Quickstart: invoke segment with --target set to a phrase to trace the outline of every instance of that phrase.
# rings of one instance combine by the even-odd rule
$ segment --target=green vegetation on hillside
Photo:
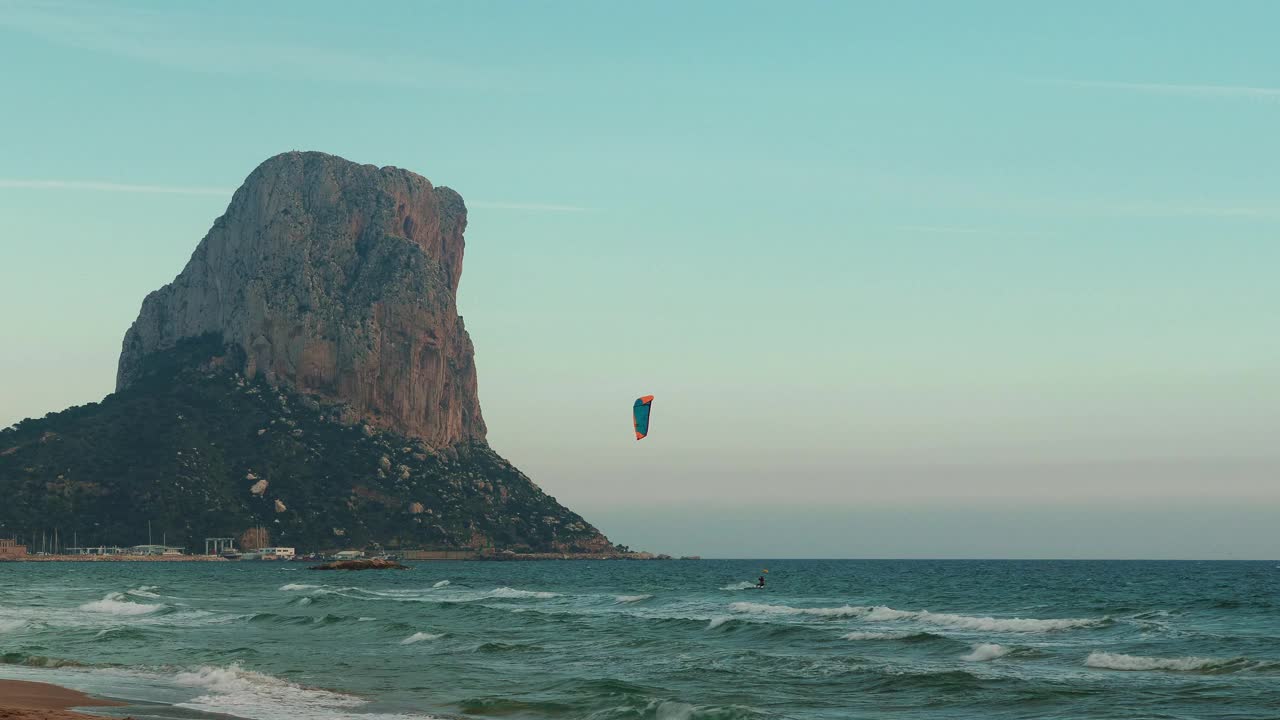
[[[365,547],[446,549],[487,547],[537,551],[593,551],[610,549],[606,539],[579,516],[566,509],[483,443],[430,449],[414,438],[340,421],[344,410],[224,369],[242,367],[242,359],[215,337],[203,337],[150,357],[138,383],[99,402],[24,421],[0,432],[0,536],[37,534],[58,529],[67,546],[74,535],[82,545],[146,543],[149,521],[154,539],[201,552],[204,537],[234,536],[261,524],[274,542],[307,551]]]

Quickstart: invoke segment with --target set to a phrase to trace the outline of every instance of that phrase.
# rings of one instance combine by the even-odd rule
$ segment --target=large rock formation
[[[459,195],[405,170],[358,165],[320,153],[289,153],[267,160],[250,175],[174,282],[149,295],[124,340],[116,392],[102,400],[0,430],[0,531],[25,535],[57,527],[89,544],[136,544],[147,526],[192,550],[203,547],[204,538],[246,535],[258,546],[273,542],[311,550],[366,547],[608,553],[613,547],[597,529],[557,502],[487,446],[477,395],[472,346],[454,302],[462,267],[465,208]]]
[[[245,350],[244,374],[346,404],[352,417],[423,439],[432,448],[486,438],[479,404],[472,344],[456,311],[456,293],[462,269],[466,209],[459,194],[404,169],[356,164],[321,152],[291,152],[268,159],[250,174],[175,280],[146,297],[140,315],[124,338],[116,389],[126,389],[136,378],[143,357],[183,340],[212,333]]]

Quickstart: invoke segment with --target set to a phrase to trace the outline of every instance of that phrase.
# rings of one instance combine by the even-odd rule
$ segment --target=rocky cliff
[[[243,374],[345,404],[350,417],[421,439],[433,448],[486,439],[479,403],[472,345],[456,309],[456,294],[462,269],[466,208],[459,194],[404,169],[357,164],[319,152],[291,152],[268,159],[250,174],[175,280],[145,298],[140,314],[124,338],[116,389],[126,389],[136,378],[143,357],[183,340],[212,333],[245,351]]]
[[[134,544],[147,526],[190,549],[201,549],[205,537],[226,537],[265,527],[273,542],[313,550],[380,545],[387,548],[466,549],[489,548],[544,552],[609,552],[613,547],[597,529],[550,497],[486,444],[471,343],[454,302],[462,268],[466,210],[460,195],[405,170],[359,165],[321,153],[288,153],[267,160],[249,176],[174,282],[148,295],[123,344],[116,391],[104,400],[0,429],[0,534],[28,534],[55,527],[90,544]]]

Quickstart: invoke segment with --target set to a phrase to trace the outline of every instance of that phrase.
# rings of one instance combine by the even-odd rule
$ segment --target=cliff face
[[[271,158],[252,172],[174,282],[149,295],[124,339],[115,393],[101,401],[0,430],[0,528],[26,533],[57,526],[100,544],[138,543],[137,528],[151,526],[193,549],[207,537],[237,536],[253,528],[266,528],[275,541],[310,549],[356,547],[530,550],[540,552],[600,552],[612,549],[608,539],[489,448],[477,396],[473,348],[456,309],[455,295],[461,275],[466,211],[460,196],[405,170],[360,165],[319,153],[290,153]]]
[[[146,297],[139,316],[125,336],[118,369],[117,390],[124,390],[137,380],[144,357],[188,339],[212,334],[244,351],[242,373],[344,405],[348,422],[357,420],[414,437],[435,448],[485,440],[486,431],[479,406],[472,344],[455,305],[462,265],[467,211],[460,195],[403,169],[356,164],[327,154],[292,152],[270,158],[250,174],[175,280]]]

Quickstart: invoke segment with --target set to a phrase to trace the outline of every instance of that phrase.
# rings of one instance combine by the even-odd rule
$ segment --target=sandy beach
[[[117,706],[121,703],[92,697],[79,692],[46,683],[6,680],[0,680],[0,720],[86,720],[93,716],[67,710],[74,707],[98,707]]]

